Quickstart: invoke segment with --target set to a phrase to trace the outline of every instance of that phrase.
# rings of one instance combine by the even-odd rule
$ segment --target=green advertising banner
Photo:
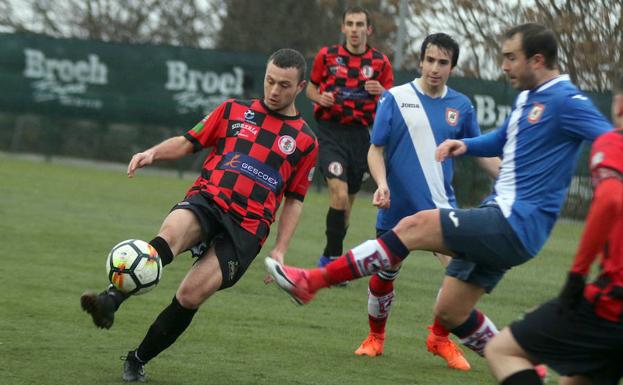
[[[190,127],[224,100],[232,97],[241,98],[261,96],[266,55],[217,51],[168,46],[118,44],[74,39],[57,39],[39,35],[13,34],[0,34],[0,109],[11,112],[92,119],[105,122],[135,122]],[[505,82],[488,81],[453,77],[449,82],[450,86],[470,97],[477,111],[478,119],[483,131],[496,127],[509,115],[516,92]],[[296,103],[306,119],[313,125],[311,102],[301,95]],[[609,95],[590,95],[602,111],[608,113],[610,100]],[[395,73],[396,84],[409,82],[417,73],[404,71]]]
[[[57,39],[36,35],[0,34],[0,82],[2,90],[0,94],[0,109],[19,112],[87,118],[109,121],[191,125],[227,98],[260,94],[266,57],[262,55],[233,53],[168,46],[129,45],[66,39]]]

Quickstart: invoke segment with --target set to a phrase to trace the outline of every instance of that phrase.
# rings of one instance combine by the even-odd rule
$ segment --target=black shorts
[[[560,374],[566,376],[581,375],[589,377],[595,385],[617,385],[623,376],[623,323],[618,323],[606,320],[595,315],[591,304],[586,301],[582,301],[575,313],[567,316],[559,313],[559,300],[555,299],[545,303],[533,311],[526,314],[523,319],[510,324],[510,329],[516,341],[529,355],[534,362],[543,363],[550,367]]]
[[[491,292],[507,271],[512,267],[523,263],[533,257],[528,253],[497,205],[485,205],[478,208],[466,209],[439,209],[444,245],[450,250],[454,252],[455,256],[446,269],[446,275],[474,284],[486,290],[486,292]]]
[[[333,122],[321,121],[317,121],[318,125],[317,133],[319,144],[318,164],[321,172],[326,179],[337,178],[347,183],[349,194],[355,194],[360,190],[363,179],[368,170],[367,161],[367,155],[370,145],[369,127],[358,125],[343,125]]]
[[[210,247],[214,245],[217,258],[221,269],[223,281],[219,290],[233,286],[244,274],[259,252],[261,247],[261,240],[244,229],[231,218],[228,214],[224,212],[211,200],[200,194],[195,194],[174,206],[172,210],[185,209],[192,211],[200,222],[204,235],[204,239],[190,249],[193,257],[201,258]]]

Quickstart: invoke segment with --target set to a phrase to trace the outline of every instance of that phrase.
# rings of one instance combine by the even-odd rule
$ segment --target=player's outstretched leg
[[[123,369],[123,373],[122,377],[124,381],[131,382],[145,382],[145,377],[144,363],[139,360],[136,355],[136,351],[131,351],[125,356],[120,357],[124,362]]]
[[[98,294],[91,292],[87,292],[83,293],[80,299],[82,309],[91,315],[94,323],[97,327],[108,329],[113,325],[114,319],[114,314],[120,305],[128,296],[115,288],[114,286],[110,285],[108,289]]]
[[[269,257],[265,258],[265,266],[267,271],[273,278],[280,288],[287,292],[298,304],[308,303],[314,296],[317,290],[346,281],[348,281],[370,275],[380,270],[387,270],[399,264],[410,252],[391,229],[378,239],[366,241],[335,260],[323,268],[309,269],[296,268],[283,265]]]

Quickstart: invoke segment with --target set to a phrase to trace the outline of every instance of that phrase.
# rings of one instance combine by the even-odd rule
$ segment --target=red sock
[[[369,296],[378,297],[384,297],[393,292],[393,280],[385,280],[378,277],[378,275],[373,275],[369,283]],[[369,312],[369,322],[370,332],[380,334],[384,334],[387,321],[388,320],[389,310],[391,306],[391,298],[388,304],[383,304],[384,309],[379,309],[375,307],[375,311],[379,312],[379,315],[383,314],[383,317],[377,317]]]
[[[352,264],[350,260],[350,256],[347,254],[341,256],[324,267],[325,272],[326,270],[325,276],[328,286],[351,280],[358,277],[356,274],[356,270],[352,267]]]
[[[447,337],[449,334],[449,330],[440,323],[439,318],[435,317],[432,329],[433,334],[437,336],[443,337]]]

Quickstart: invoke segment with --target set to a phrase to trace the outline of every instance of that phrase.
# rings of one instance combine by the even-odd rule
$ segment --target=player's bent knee
[[[176,295],[178,301],[182,307],[189,309],[197,309],[201,304],[204,300],[200,295],[193,291],[182,287],[178,291]]]

